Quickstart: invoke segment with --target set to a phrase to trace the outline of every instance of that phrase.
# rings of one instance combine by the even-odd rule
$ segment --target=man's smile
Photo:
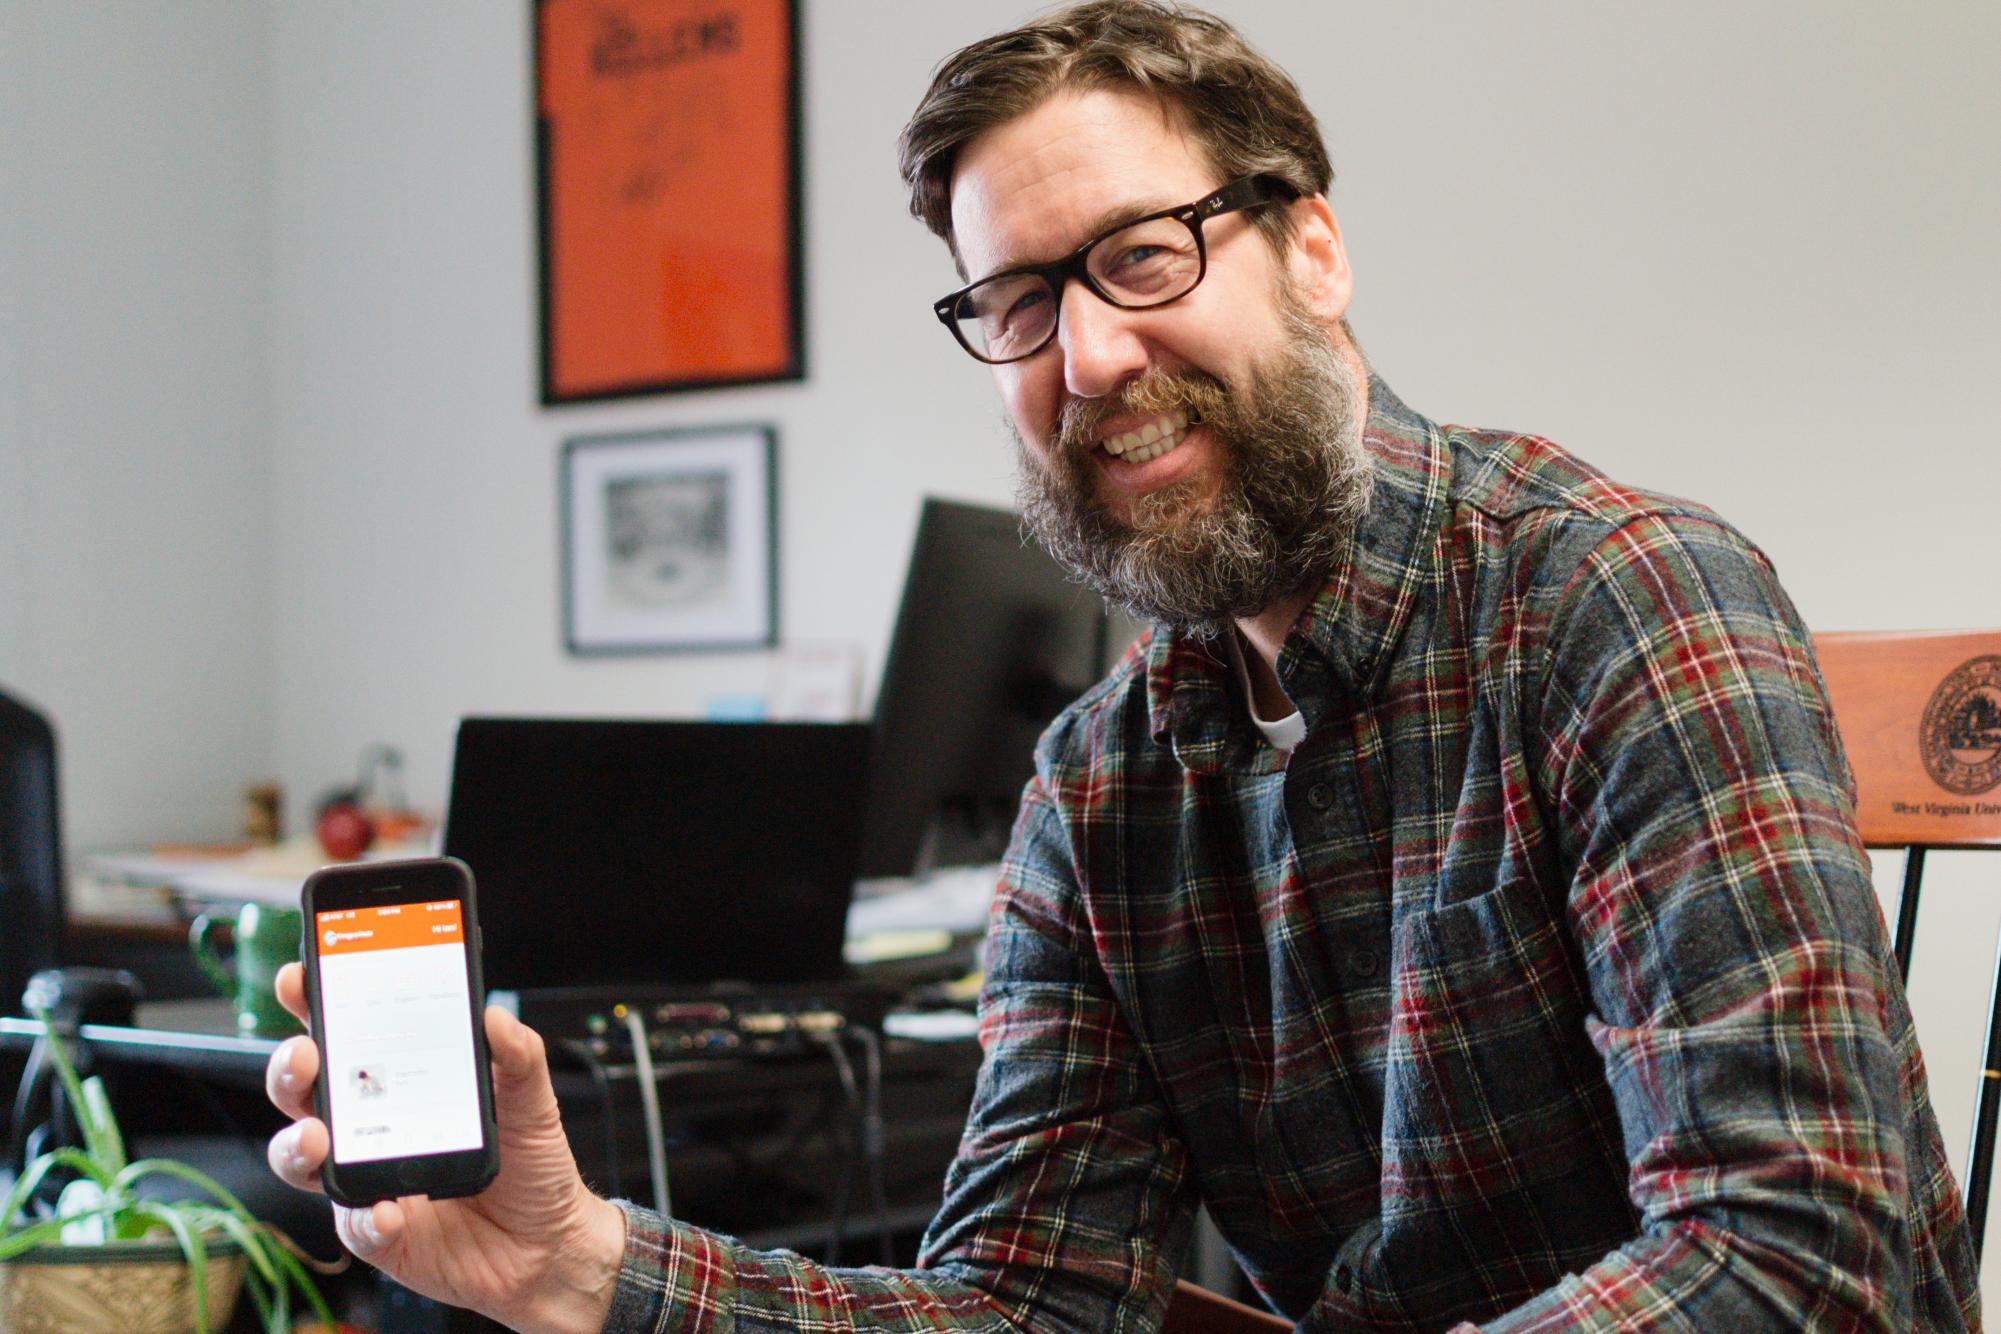
[[[1086,455],[1097,479],[1097,499],[1108,504],[1122,525],[1134,521],[1128,508],[1133,501],[1178,485],[1218,462],[1220,442],[1199,412],[1187,405],[1141,420],[1133,428],[1101,436]]]
[[[1144,423],[1137,429],[1107,435],[1098,442],[1099,448],[1113,457],[1131,464],[1143,463],[1171,452],[1184,440],[1192,420],[1199,420],[1184,408],[1163,414]]]

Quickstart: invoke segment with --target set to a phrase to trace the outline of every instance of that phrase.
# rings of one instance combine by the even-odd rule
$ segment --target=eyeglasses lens
[[[1006,361],[1035,351],[1047,338],[1056,321],[1056,299],[1047,279],[1039,274],[1002,275],[969,289],[961,297],[954,312],[961,335],[976,354],[990,361]]]
[[[1186,294],[1198,283],[1202,272],[1202,257],[1193,229],[1175,218],[1146,220],[1105,236],[1092,247],[1085,262],[1092,281],[1118,306],[1138,308],[1162,304]],[[953,311],[956,322],[969,347],[985,360],[1002,363],[1035,352],[1050,336],[1057,319],[1058,299],[1046,276],[1039,273],[1001,274],[964,292]]]

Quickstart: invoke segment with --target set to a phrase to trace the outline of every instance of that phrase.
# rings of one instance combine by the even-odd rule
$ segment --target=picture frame
[[[804,377],[799,40],[798,0],[532,0],[534,21],[542,402],[544,406]]]
[[[777,642],[776,430],[768,424],[746,424],[580,436],[566,441],[561,454],[562,615],[566,648],[572,655],[589,656],[768,648]]]

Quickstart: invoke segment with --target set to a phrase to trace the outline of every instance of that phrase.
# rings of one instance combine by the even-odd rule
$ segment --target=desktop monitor
[[[934,499],[925,500],[878,698],[862,869],[864,876],[910,876],[942,867],[997,860],[1005,848],[1023,787],[1032,774],[1034,744],[1052,718],[1093,683],[1138,630],[1122,617],[1108,618],[1102,598],[1073,580],[1051,557],[1023,536],[1018,517],[1008,510]]]
[[[856,873],[861,821],[852,796],[865,780],[870,730],[862,724],[738,723],[467,717],[458,726],[443,849],[468,863],[476,878],[486,985],[501,990],[638,985],[699,986],[717,982],[812,983],[842,977],[845,921]]]

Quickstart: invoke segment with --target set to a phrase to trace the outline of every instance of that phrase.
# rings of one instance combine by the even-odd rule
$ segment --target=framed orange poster
[[[552,404],[803,377],[800,249],[798,0],[535,0],[543,403]]]

